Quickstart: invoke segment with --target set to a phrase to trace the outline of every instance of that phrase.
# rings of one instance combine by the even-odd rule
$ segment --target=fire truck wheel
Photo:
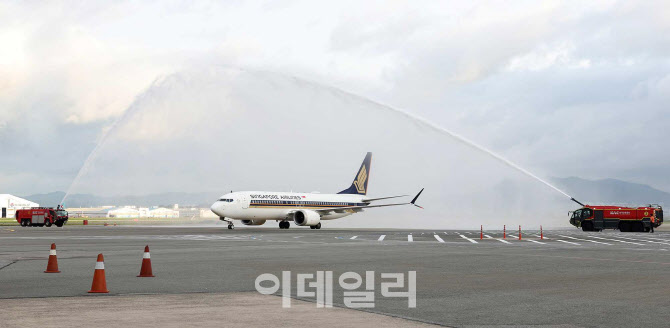
[[[622,232],[628,232],[630,231],[630,227],[628,223],[626,222],[619,222],[619,230]]]
[[[49,227],[51,227],[52,226],[52,222],[48,220],[46,220],[44,226]]]
[[[62,227],[63,226],[63,222],[57,222],[56,225],[58,227]]]
[[[29,223],[29,221],[25,219],[24,218],[21,222],[21,226],[23,227],[27,227]]]

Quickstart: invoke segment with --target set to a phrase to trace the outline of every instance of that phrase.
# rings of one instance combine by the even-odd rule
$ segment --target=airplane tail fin
[[[337,194],[354,194],[365,195],[367,194],[367,190],[370,172],[371,159],[372,153],[368,152],[355,177],[354,180],[349,188],[341,191]]]

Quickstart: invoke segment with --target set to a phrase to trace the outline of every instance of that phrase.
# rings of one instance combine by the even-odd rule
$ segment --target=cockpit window
[[[588,208],[584,208],[582,211],[582,218],[585,219],[591,217],[592,213],[592,210]]]
[[[219,199],[219,201],[226,202],[233,202],[233,199],[229,199],[223,198],[221,199]]]

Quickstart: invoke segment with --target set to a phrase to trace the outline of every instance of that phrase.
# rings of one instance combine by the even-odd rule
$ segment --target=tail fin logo
[[[358,175],[356,180],[353,183],[358,193],[365,194],[366,192],[365,187],[366,189],[366,182],[368,175],[367,176],[367,171],[365,165],[363,165]]]

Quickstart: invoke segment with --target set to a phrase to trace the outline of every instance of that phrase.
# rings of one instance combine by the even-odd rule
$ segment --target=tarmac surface
[[[47,304],[63,304],[68,309],[77,304],[68,324],[75,326],[103,306],[112,317],[127,318],[138,316],[148,321],[169,318],[157,310],[174,309],[171,314],[181,313],[178,303],[183,302],[185,310],[198,303],[199,312],[184,311],[178,318],[191,325],[209,326],[215,316],[220,324],[241,325],[247,320],[252,325],[295,326],[294,316],[304,316],[304,325],[340,326],[344,324],[365,325],[366,319],[381,325],[388,319],[390,326],[415,326],[421,323],[460,327],[505,326],[614,327],[667,327],[669,317],[667,273],[670,268],[670,233],[583,232],[577,229],[545,231],[543,240],[537,231],[524,231],[520,241],[516,231],[509,231],[504,240],[502,231],[485,231],[481,240],[479,231],[449,230],[386,230],[354,229],[347,230],[291,228],[239,227],[232,231],[218,226],[145,226],[67,226],[63,228],[42,228],[0,227],[0,305],[14,310],[1,312],[0,321],[25,326],[44,326],[40,318],[50,311],[29,311]],[[297,274],[314,274],[318,271],[333,271],[332,293],[334,308],[318,308],[313,296],[298,295]],[[356,291],[374,290],[374,307],[352,310],[345,307],[344,290],[337,279],[345,272],[354,272],[366,279],[366,271],[374,271],[374,283],[364,281]],[[291,309],[282,308],[281,288],[272,296],[261,295],[255,288],[256,277],[267,272],[281,279],[283,271],[291,271]],[[416,271],[416,307],[410,307],[408,297],[391,297],[382,293],[384,283],[391,281],[381,273],[403,273],[406,284],[409,271]],[[97,253],[104,253],[108,293],[104,296],[89,294]],[[149,244],[155,278],[137,278],[144,248]],[[57,243],[59,274],[44,274],[51,242]],[[323,320],[336,312],[342,320]],[[20,320],[22,314],[32,313],[32,319]],[[128,304],[149,304],[145,310]],[[407,291],[406,285],[390,291]],[[294,307],[311,308],[296,312]]]

